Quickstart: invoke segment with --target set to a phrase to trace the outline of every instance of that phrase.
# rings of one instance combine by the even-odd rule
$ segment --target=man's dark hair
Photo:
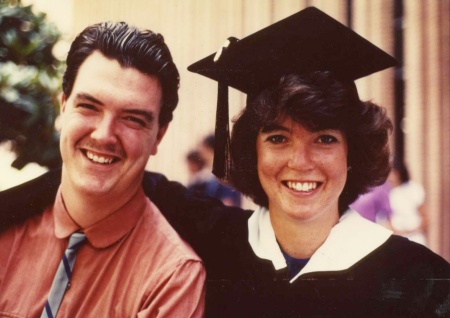
[[[347,139],[348,145],[348,163],[349,171],[344,189],[339,198],[339,214],[343,213],[359,194],[367,192],[369,188],[384,183],[390,170],[388,136],[392,129],[392,125],[384,109],[370,102],[360,102],[354,83],[348,83],[338,80],[329,72],[315,72],[306,76],[294,75],[289,75],[282,78],[279,83],[270,87],[251,99],[244,111],[235,122],[231,139],[231,153],[232,165],[230,177],[232,184],[245,195],[249,196],[257,204],[268,207],[268,198],[260,183],[257,170],[256,140],[261,129],[274,123],[283,116],[287,116],[311,131],[317,131],[327,129],[337,129],[343,132]]]
[[[166,44],[162,35],[153,32],[149,30],[144,30],[131,26],[124,22],[117,23],[107,22],[104,22],[92,25],[83,30],[75,39],[71,46],[67,59],[67,67],[63,77],[63,92],[68,97],[70,96],[78,71],[85,59],[95,51],[101,52],[105,57],[117,60],[122,66],[134,68],[145,74],[157,77],[159,79],[162,89],[163,97],[159,119],[160,126],[163,126],[171,121],[173,117],[173,112],[177,105],[178,101],[179,75],[177,68],[173,62],[171,54]]]

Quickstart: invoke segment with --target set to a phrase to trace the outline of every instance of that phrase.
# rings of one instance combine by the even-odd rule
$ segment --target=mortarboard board
[[[330,71],[341,80],[352,83],[357,79],[396,65],[395,59],[336,20],[314,7],[310,7],[239,40],[233,38],[229,38],[229,46],[223,48],[216,53],[212,54],[189,66],[188,70],[205,76],[219,82],[218,100],[216,118],[216,142],[213,173],[220,178],[226,178],[229,171],[228,85],[251,96],[263,90],[275,80],[286,74],[306,74],[316,71]]]

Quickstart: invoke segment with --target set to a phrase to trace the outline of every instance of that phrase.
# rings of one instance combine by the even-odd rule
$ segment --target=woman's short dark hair
[[[109,22],[104,22],[92,25],[83,30],[75,39],[71,46],[67,59],[67,67],[63,77],[63,91],[66,96],[70,96],[78,71],[81,65],[89,55],[96,51],[101,52],[105,57],[117,60],[122,66],[135,68],[141,72],[158,78],[162,88],[163,98],[159,120],[160,126],[163,126],[171,121],[173,117],[173,112],[177,105],[178,101],[179,75],[177,68],[173,62],[171,54],[166,44],[162,35],[153,32],[149,30],[145,30],[130,26],[124,22],[115,23]]]
[[[256,138],[261,129],[275,122],[285,115],[312,131],[327,129],[338,129],[343,132],[347,139],[348,145],[348,163],[349,171],[346,183],[339,200],[339,213],[343,214],[348,207],[360,194],[367,192],[369,188],[384,183],[390,170],[389,149],[388,138],[392,128],[392,124],[386,114],[385,110],[371,102],[364,102],[360,101],[354,84],[338,80],[329,72],[315,72],[308,75],[286,75],[280,81],[249,100],[248,105],[235,121],[231,139],[231,153],[232,165],[230,180],[235,187],[245,195],[251,198],[257,204],[268,207],[268,198],[260,183],[257,170]]]

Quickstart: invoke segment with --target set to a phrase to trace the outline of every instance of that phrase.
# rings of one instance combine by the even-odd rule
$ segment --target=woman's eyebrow
[[[263,127],[262,126],[261,132],[264,133],[268,133],[276,131],[284,131],[289,132],[290,130],[288,128],[278,124],[274,123],[272,124],[267,125]]]

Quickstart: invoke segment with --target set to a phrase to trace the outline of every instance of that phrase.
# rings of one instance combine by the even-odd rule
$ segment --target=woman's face
[[[268,197],[271,216],[287,220],[299,221],[322,220],[338,217],[338,199],[345,185],[347,177],[347,141],[343,133],[339,130],[331,129],[312,132],[295,122],[288,116],[271,126],[263,128],[258,134],[256,143],[257,153],[257,166],[259,179],[264,190]]]

